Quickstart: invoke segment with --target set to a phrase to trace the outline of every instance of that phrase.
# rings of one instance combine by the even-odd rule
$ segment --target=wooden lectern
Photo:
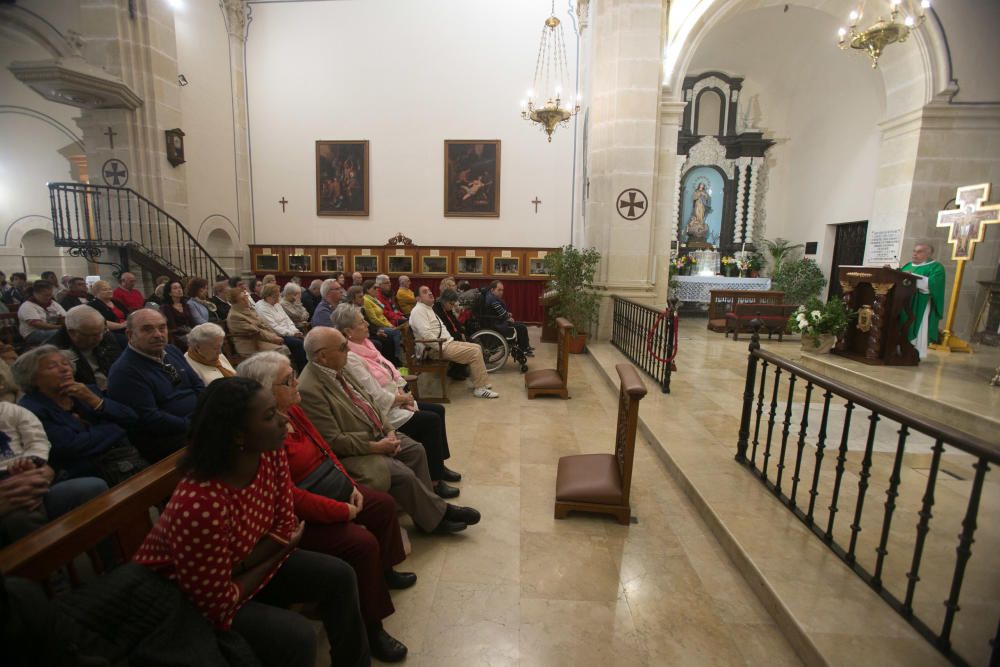
[[[845,335],[841,337],[834,349],[834,353],[872,365],[919,365],[919,354],[907,337],[907,332],[913,317],[912,302],[916,289],[916,278],[910,274],[890,268],[854,266],[844,266],[839,269],[838,278],[843,291],[842,300],[850,312],[857,311],[857,317],[850,320]]]

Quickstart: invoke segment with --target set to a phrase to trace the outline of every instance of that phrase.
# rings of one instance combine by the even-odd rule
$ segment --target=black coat
[[[61,349],[73,351],[77,356],[74,378],[77,382],[90,385],[96,384],[95,370],[99,371],[107,377],[111,367],[121,354],[122,350],[111,332],[106,332],[94,350],[94,354],[98,362],[98,369],[92,368],[87,360],[75,347],[69,337],[67,330],[63,327],[50,339],[49,343]]]

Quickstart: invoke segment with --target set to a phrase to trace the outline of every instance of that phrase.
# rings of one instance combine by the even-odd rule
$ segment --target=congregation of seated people
[[[478,346],[465,340],[455,280],[443,281],[440,300],[424,285],[414,292],[408,277],[402,276],[394,293],[388,275],[365,281],[356,273],[348,290],[344,274],[304,286],[293,280],[280,287],[272,275],[260,281],[159,278],[148,297],[136,288],[135,275],[125,272],[117,286],[66,276],[59,300],[54,275],[30,284],[22,273],[0,285],[0,302],[17,313],[24,352],[0,349],[0,383],[0,447],[0,546],[8,545],[180,449],[182,478],[133,561],[174,584],[215,630],[234,630],[264,665],[314,665],[317,644],[311,622],[287,608],[294,603],[311,603],[329,638],[332,665],[357,665],[404,660],[408,648],[385,630],[383,620],[395,611],[390,591],[416,585],[416,574],[395,569],[407,558],[397,512],[401,509],[423,533],[447,535],[461,532],[481,521],[478,510],[453,504],[462,475],[445,465],[450,456],[445,407],[415,399],[401,370],[401,325],[408,323],[424,354],[452,361],[451,377],[468,380],[476,397],[494,398]]]

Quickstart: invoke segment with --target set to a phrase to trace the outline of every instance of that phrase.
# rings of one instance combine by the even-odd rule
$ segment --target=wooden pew
[[[762,304],[782,304],[784,300],[784,292],[778,291],[767,291],[755,290],[751,291],[735,290],[711,290],[708,317],[708,329],[717,332],[726,332],[726,315],[733,311],[735,304],[743,303]],[[751,329],[747,326],[744,330],[748,333]]]
[[[152,508],[163,509],[182,475],[176,466],[184,450],[173,454],[0,551],[0,571],[6,576],[17,576],[44,582],[57,570],[71,563],[78,555],[91,552],[97,544],[108,538],[112,538],[118,557],[124,561],[130,559],[141,545],[154,523],[151,513]],[[96,562],[96,570],[101,571],[101,564]]]

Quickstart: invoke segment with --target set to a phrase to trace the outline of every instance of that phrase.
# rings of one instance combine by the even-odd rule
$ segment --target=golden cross
[[[955,201],[959,208],[937,212],[937,227],[949,227],[948,242],[952,244],[952,260],[973,260],[975,244],[984,241],[985,228],[987,224],[1000,223],[1000,205],[983,205],[990,199],[990,183],[958,187]]]

